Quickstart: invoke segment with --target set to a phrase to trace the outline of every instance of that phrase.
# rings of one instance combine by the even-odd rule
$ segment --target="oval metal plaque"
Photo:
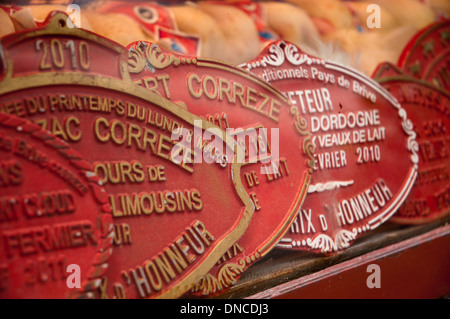
[[[411,77],[392,64],[386,63],[379,66],[374,79],[390,92],[406,110],[414,126],[419,146],[419,153],[420,160],[418,174],[415,184],[405,202],[391,219],[395,222],[411,224],[429,222],[445,215],[450,212],[450,129],[450,94],[426,81]]]
[[[313,160],[313,147],[307,123],[302,119],[296,106],[292,106],[280,92],[265,82],[242,69],[212,60],[199,58],[191,58],[169,54],[153,43],[137,42],[128,46],[129,54],[129,70],[134,83],[177,103],[191,112],[204,118],[226,130],[246,152],[241,173],[241,179],[255,206],[255,215],[243,238],[236,243],[220,260],[210,273],[196,286],[197,294],[207,294],[216,293],[228,288],[238,279],[241,273],[253,263],[268,253],[287,232],[304,200],[311,176]]]
[[[415,139],[416,135],[404,109],[395,100],[373,80],[345,66],[308,55],[292,44],[283,42],[276,42],[265,49],[259,57],[244,66],[249,70],[271,83],[285,93],[298,108],[300,115],[306,118],[313,135],[312,139],[316,149],[314,157],[314,171],[306,200],[288,233],[276,247],[325,253],[334,253],[346,248],[358,237],[365,232],[375,228],[392,216],[404,201],[410,190],[417,175],[418,161],[418,145]]]

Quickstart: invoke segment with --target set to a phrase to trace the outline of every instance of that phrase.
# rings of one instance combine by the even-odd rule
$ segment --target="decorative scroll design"
[[[139,73],[143,71],[146,65],[146,60],[144,51],[141,49],[130,48],[128,52],[128,71],[131,73]]]
[[[352,180],[348,181],[332,181],[324,183],[318,183],[314,185],[311,184],[308,189],[308,194],[311,193],[317,192],[318,193],[325,191],[329,191],[337,189],[337,188],[349,186],[353,184],[355,182]]]
[[[355,229],[352,233],[352,231],[344,230],[342,230],[338,232],[338,233],[335,237],[335,242],[338,249],[342,249],[347,248],[350,246],[350,242],[351,242],[356,239],[357,232]]]
[[[179,57],[173,54],[169,53],[164,53],[158,45],[154,43],[142,42],[141,40],[135,47],[131,47],[128,51],[128,71],[131,73],[140,73],[146,68],[151,71],[154,71],[156,69],[163,69],[173,64],[173,65],[177,66],[181,64],[188,63],[195,63],[197,62],[196,58],[183,57]]]
[[[292,44],[286,44],[284,51],[287,59],[290,63],[297,66],[305,63],[308,65],[314,64],[321,65],[325,64],[325,61],[323,59],[319,58],[310,57],[310,56],[304,53],[299,53],[299,48]]]
[[[268,50],[269,54],[261,57],[260,59],[239,66],[245,68],[249,71],[253,68],[263,67],[267,67],[268,65],[277,67],[283,65],[286,60],[293,65],[298,66],[304,64],[310,65],[313,64],[321,65],[325,64],[325,60],[318,58],[312,57],[305,53],[302,53],[298,47],[293,44],[282,41],[278,41],[270,46]]]
[[[313,239],[309,238],[306,240],[308,246],[313,249],[320,249],[321,253],[325,253],[339,250],[336,243],[332,238],[325,234],[320,234]]]
[[[407,118],[407,113],[397,102],[395,106],[399,108],[399,113],[398,111],[399,116],[402,120],[402,127],[404,131],[408,136],[407,146],[408,150],[412,153],[411,158],[412,163],[413,163],[416,170],[418,169],[419,157],[418,153],[419,149],[419,146],[417,141],[416,138],[417,135],[414,129],[414,125],[413,125],[412,121]]]
[[[285,59],[285,56],[282,48],[278,45],[273,44],[269,49],[270,55],[267,55],[263,57],[260,63],[260,65],[265,67],[265,66],[269,65],[274,66],[280,66],[284,63]]]
[[[307,121],[304,117],[300,116],[300,113],[297,107],[291,105],[290,112],[294,117],[294,125],[297,131],[301,135],[306,137],[303,139],[302,148],[303,152],[310,158],[307,163],[312,173],[314,166],[314,157],[313,155],[315,151],[315,145],[312,141],[312,136],[308,129]]]
[[[343,249],[349,247],[351,242],[355,239],[359,231],[361,230],[353,229],[353,231],[345,230],[341,230],[335,235],[334,239],[329,236],[325,234],[320,234],[313,239],[309,238],[301,241],[295,241],[291,239],[287,238],[282,239],[278,245],[279,247],[286,248],[292,248],[296,246],[308,246],[309,248],[317,250],[320,249],[321,253],[329,253]]]
[[[219,292],[233,285],[244,271],[247,264],[245,259],[239,259],[238,264],[232,263],[225,264],[220,270],[217,278],[210,274],[209,273],[202,277],[202,279],[192,288],[192,292],[196,292],[201,291],[203,295],[207,295]]]

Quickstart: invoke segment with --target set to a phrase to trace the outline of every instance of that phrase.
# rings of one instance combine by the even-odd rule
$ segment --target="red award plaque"
[[[129,46],[129,67],[135,84],[148,90],[158,92],[161,96],[181,105],[191,112],[219,125],[235,138],[236,142],[246,150],[241,176],[246,191],[250,194],[255,210],[255,215],[244,236],[220,259],[218,263],[196,287],[196,294],[209,294],[221,292],[230,287],[247,267],[268,253],[288,230],[303,202],[312,172],[313,148],[309,131],[305,121],[301,118],[297,107],[291,106],[282,94],[264,81],[242,69],[212,60],[200,58],[191,59],[164,52],[160,47],[151,43],[137,42]]]
[[[244,233],[255,210],[241,180],[241,165],[236,159],[243,156],[243,149],[234,143],[233,139],[217,126],[192,114],[154,93],[132,83],[128,69],[127,52],[124,47],[87,31],[67,28],[64,23],[65,15],[61,13],[52,13],[46,27],[1,39],[4,77],[0,86],[0,111],[28,118],[70,144],[90,161],[108,195],[107,200],[111,207],[115,233],[113,244],[114,254],[98,287],[90,297],[111,298],[175,298],[189,290]]]
[[[399,59],[398,66],[411,77],[424,80],[446,91],[450,91],[450,20],[445,20],[431,25],[420,32],[409,42],[403,51]]]
[[[0,299],[33,298],[65,298],[80,297],[99,285],[99,281],[108,265],[108,260],[112,251],[113,229],[110,206],[105,192],[94,172],[93,166],[67,144],[49,133],[42,130],[40,126],[12,115],[0,113],[0,247]]]
[[[429,222],[450,213],[450,98],[449,92],[441,89],[425,81],[409,76],[393,65],[386,63],[379,66],[375,74],[375,79],[394,96],[406,111],[414,126],[419,146],[419,167],[418,176],[410,193],[405,202],[391,219],[395,222],[412,224]]]
[[[281,248],[312,251],[331,254],[347,247],[359,236],[365,232],[375,228],[392,216],[404,201],[410,190],[417,175],[418,159],[418,145],[415,139],[416,135],[404,109],[384,90],[373,80],[350,68],[307,55],[294,45],[283,42],[277,42],[265,48],[259,58],[243,66],[283,91],[306,119],[313,135],[312,141],[316,147],[314,157],[314,171],[306,199],[287,235],[277,245]]]

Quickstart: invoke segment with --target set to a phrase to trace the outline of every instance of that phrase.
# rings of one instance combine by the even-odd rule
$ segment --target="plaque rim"
[[[393,96],[376,81],[355,69],[337,62],[331,61],[316,57],[306,52],[296,45],[287,41],[279,40],[271,43],[261,50],[261,54],[251,61],[240,65],[250,71],[253,69],[269,66],[276,67],[282,66],[287,60],[296,65],[317,65],[324,68],[342,72],[351,77],[359,80],[366,85],[370,87],[394,108],[393,112],[396,112],[402,132],[405,134],[405,147],[408,152],[410,158],[411,166],[400,187],[396,197],[393,198],[393,202],[384,210],[383,214],[378,214],[365,222],[363,226],[352,227],[348,229],[342,227],[334,239],[324,233],[319,233],[312,237],[308,237],[305,241],[310,240],[311,246],[304,246],[310,248],[300,249],[318,253],[327,254],[337,253],[350,246],[349,242],[353,242],[357,236],[365,232],[376,228],[394,215],[398,208],[403,203],[413,186],[418,173],[418,165],[419,161],[418,150],[418,144],[416,140],[416,134],[413,128],[412,123],[407,117],[407,113]],[[330,246],[338,245],[336,239],[339,235],[343,238],[347,236],[355,237],[336,249],[323,246],[315,247],[314,242],[319,243],[321,239],[334,243]],[[279,248],[290,250],[296,250],[292,244],[280,242]],[[301,54],[305,54],[308,58],[302,62],[300,57]],[[273,85],[281,90],[281,86]]]

